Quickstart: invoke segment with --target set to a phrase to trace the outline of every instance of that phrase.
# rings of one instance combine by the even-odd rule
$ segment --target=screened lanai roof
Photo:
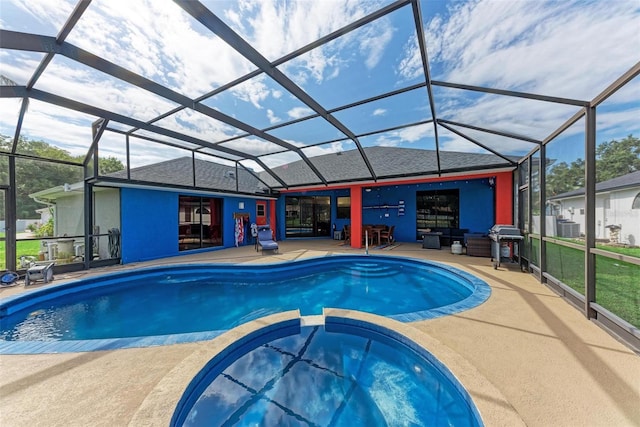
[[[561,136],[574,145],[584,146],[584,129],[580,114],[587,107],[603,104],[598,114],[598,140],[609,140],[639,133],[640,7],[637,0],[618,0],[613,2],[472,0],[468,1],[348,1],[344,0],[302,1],[263,0],[258,2],[174,0],[94,1],[0,0],[0,133],[8,142],[1,150],[20,158],[20,138],[40,140],[84,158],[87,165],[97,147],[98,158],[117,157],[131,170],[191,156],[193,169],[202,160],[237,169],[260,181],[255,187],[279,190],[305,185],[366,181],[511,167],[546,141]]]

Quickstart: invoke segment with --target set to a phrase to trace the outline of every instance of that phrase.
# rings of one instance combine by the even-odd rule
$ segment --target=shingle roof
[[[596,184],[596,193],[604,192],[632,187],[640,186],[640,171],[636,171],[631,173],[605,181]],[[583,195],[586,193],[584,187],[573,191],[563,193],[549,198],[549,200],[561,199]]]
[[[215,190],[235,192],[236,191],[253,193],[262,192],[264,185],[254,176],[244,169],[212,162],[196,159],[193,164],[191,157],[183,157],[130,169],[131,180],[158,183],[164,183],[185,186],[193,186],[193,169],[195,165],[195,171],[196,187],[207,188]],[[109,177],[126,179],[126,170],[108,174]],[[236,188],[236,173],[238,177],[238,188]]]
[[[379,178],[405,177],[436,174],[438,170],[435,150],[427,150],[392,147],[368,147],[364,150]],[[199,159],[195,159],[196,187],[205,188],[222,191],[253,193],[264,193],[266,186],[257,178],[243,169]],[[357,149],[343,152],[328,154],[310,158],[313,165],[331,182],[347,182],[372,179]],[[192,159],[188,156],[131,169],[131,180],[138,181],[173,184],[183,186],[193,186]],[[440,151],[440,164],[442,172],[452,172],[489,169],[500,167],[513,167],[514,165],[499,157],[487,154]],[[290,186],[317,184],[317,177],[304,161],[300,160],[272,169]],[[261,172],[256,175],[270,186],[277,189],[282,187],[272,176],[265,172]],[[109,177],[126,179],[126,171],[120,171],[108,175]],[[238,189],[236,189],[235,173],[238,173]]]
[[[378,178],[406,177],[432,174],[436,174],[438,170],[436,150],[429,150],[377,146],[363,148]],[[343,152],[328,154],[310,158],[314,166],[331,182],[342,182],[364,180],[372,178],[357,149]],[[491,154],[440,151],[440,168],[443,173],[465,171],[489,169],[500,167],[512,167],[516,164]],[[317,177],[305,162],[301,160],[271,169],[277,174],[290,186],[318,183]],[[270,177],[261,175],[268,184],[278,188],[278,183]],[[514,156],[513,161],[517,162],[518,158]]]

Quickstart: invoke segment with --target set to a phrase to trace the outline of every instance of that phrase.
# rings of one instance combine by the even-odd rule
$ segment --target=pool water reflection
[[[324,326],[304,326],[296,333],[260,344],[256,341],[244,347],[245,352],[234,360],[220,360],[208,366],[223,365],[215,378],[204,373],[205,383],[191,387],[203,390],[193,405],[182,412],[184,416],[176,425],[195,426],[228,425],[260,425],[361,426],[394,425],[429,426],[476,426],[482,424],[476,409],[466,392],[444,366],[428,353],[429,360],[391,336],[355,325],[336,324]]]

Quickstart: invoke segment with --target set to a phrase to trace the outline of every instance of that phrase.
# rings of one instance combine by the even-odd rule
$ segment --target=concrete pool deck
[[[495,271],[489,259],[450,254],[447,250],[426,250],[416,243],[404,243],[392,250],[369,249],[371,254],[412,257],[440,262],[462,269],[486,281],[492,287],[492,295],[483,305],[451,316],[406,324],[416,333],[411,338],[421,343],[453,371],[468,389],[487,425],[572,426],[639,426],[640,420],[640,357],[592,322],[532,276],[519,271],[517,266],[503,265]],[[0,355],[0,426],[148,426],[165,425],[173,410],[183,383],[233,337],[222,336],[210,341],[166,346],[80,353],[25,355]],[[279,243],[281,253],[262,255],[249,246],[206,253],[98,269],[56,276],[54,284],[91,275],[164,264],[198,262],[248,263],[280,262],[309,257],[345,253],[365,253],[342,245],[332,240],[287,240]],[[0,289],[0,299],[26,291],[22,285]],[[47,285],[37,284],[28,289]]]

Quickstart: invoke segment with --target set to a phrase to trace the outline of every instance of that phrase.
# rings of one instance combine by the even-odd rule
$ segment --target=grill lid
[[[512,225],[495,224],[490,230],[490,234],[493,234],[503,236],[521,236],[520,230],[516,227]]]

